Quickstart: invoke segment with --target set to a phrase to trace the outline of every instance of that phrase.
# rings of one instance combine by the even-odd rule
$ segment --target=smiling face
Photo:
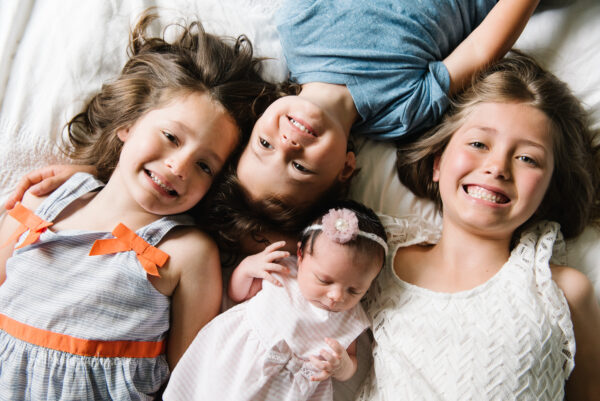
[[[543,199],[552,177],[554,162],[552,137],[548,118],[536,108],[520,103],[482,103],[474,107],[463,125],[453,135],[443,153],[434,163],[433,181],[438,181],[443,207],[444,225],[451,224],[496,237],[510,237],[514,231],[534,214]]]
[[[254,199],[264,199],[271,196],[300,204],[310,203],[333,185],[336,180],[345,181],[351,176],[355,165],[354,154],[347,151],[348,134],[336,120],[322,108],[310,101],[297,96],[285,96],[270,105],[254,126],[249,143],[242,154],[237,167],[237,175],[241,183]]]
[[[118,164],[112,176],[121,179],[123,188],[127,189],[133,200],[146,211],[159,215],[167,215],[185,212],[198,203],[210,187],[214,177],[218,173],[238,142],[238,127],[222,106],[212,101],[206,94],[197,92],[181,96],[177,96],[165,105],[150,111],[137,120],[133,126],[118,131],[118,136],[124,143]]]
[[[311,253],[305,251],[303,256],[298,250],[298,268],[297,279],[300,290],[305,299],[318,308],[334,311],[341,311],[348,310],[355,306],[364,295],[379,272],[382,262],[381,258],[373,258],[371,254],[355,252],[352,246],[348,246],[336,243],[328,239],[323,235],[319,235],[314,244]]]

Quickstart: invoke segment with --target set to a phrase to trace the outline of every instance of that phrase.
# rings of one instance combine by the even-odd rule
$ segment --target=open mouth
[[[469,185],[464,187],[465,192],[470,196],[474,198],[479,199],[498,204],[505,204],[511,200],[506,196],[497,192],[491,191],[478,186]]]
[[[146,173],[155,184],[165,191],[168,195],[172,196],[176,196],[179,194],[173,188],[164,183],[155,175],[151,171],[147,170],[145,170]]]
[[[287,116],[287,117],[291,124],[297,128],[301,131],[315,137],[317,136],[316,132],[309,126],[305,123],[301,122],[290,116]]]

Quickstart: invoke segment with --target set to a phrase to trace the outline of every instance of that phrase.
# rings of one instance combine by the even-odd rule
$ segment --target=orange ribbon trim
[[[111,233],[117,238],[104,239],[96,240],[93,245],[89,253],[89,256],[102,255],[130,251],[136,252],[137,257],[142,266],[147,273],[154,276],[159,276],[158,267],[162,267],[169,258],[168,254],[152,246],[120,222]]]
[[[24,206],[20,203],[17,203],[14,208],[8,211],[9,215],[21,223],[21,224],[9,239],[1,246],[3,247],[16,240],[24,233],[29,230],[29,233],[21,245],[15,248],[18,249],[31,244],[37,241],[42,233],[50,226],[54,224],[46,221],[36,215],[29,209]]]
[[[33,327],[10,318],[4,315],[0,314],[0,329],[14,337],[26,342],[39,346],[76,355],[102,357],[154,358],[164,353],[166,348],[165,341],[152,342],[148,341],[111,341],[89,340],[78,338]]]

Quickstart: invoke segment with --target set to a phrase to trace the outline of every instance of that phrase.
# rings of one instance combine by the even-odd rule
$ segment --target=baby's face
[[[298,270],[297,279],[300,290],[304,297],[315,306],[327,310],[337,312],[352,309],[365,294],[380,270],[382,262],[380,258],[374,258],[369,254],[358,254],[353,248],[333,242],[323,235],[319,235],[312,249],[312,253],[298,254]]]
[[[242,185],[250,194],[253,199],[263,199],[272,196],[300,205],[311,203],[322,193],[333,185],[336,180],[344,181],[350,177],[354,169],[354,154],[346,152],[347,146],[347,136],[340,124],[318,105],[298,96],[286,96],[274,102],[256,122],[248,144],[242,154],[237,167],[237,175]]]

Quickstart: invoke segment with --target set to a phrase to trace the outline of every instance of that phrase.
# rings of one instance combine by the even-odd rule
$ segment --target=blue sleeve
[[[381,139],[393,140],[405,135],[421,131],[435,124],[449,105],[448,93],[450,83],[449,74],[442,61],[481,21],[495,4],[496,0],[347,0],[340,1],[321,0],[289,0],[283,4],[277,15],[278,31],[291,78],[299,83],[322,82],[347,85],[361,118],[353,127],[353,132]]]

